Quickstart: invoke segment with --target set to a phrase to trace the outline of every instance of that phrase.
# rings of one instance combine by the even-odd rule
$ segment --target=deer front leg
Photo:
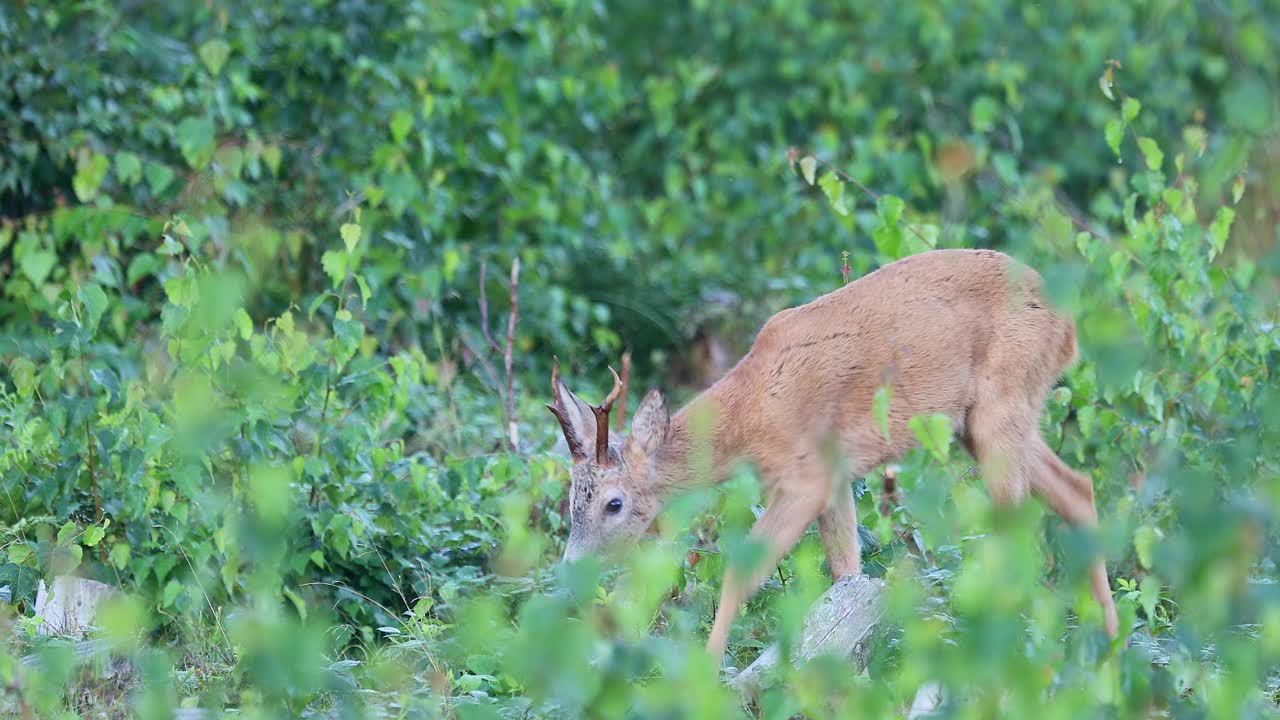
[[[706,649],[719,661],[723,656],[732,624],[742,605],[755,594],[764,579],[779,560],[787,554],[801,537],[807,527],[821,512],[826,500],[826,488],[816,492],[811,488],[799,491],[779,490],[751,530],[751,538],[764,544],[764,556],[754,568],[729,568],[726,572],[718,610]]]
[[[860,545],[855,502],[851,484],[847,481],[842,480],[836,482],[830,505],[818,517],[818,525],[833,581],[845,576],[856,575],[860,572]]]

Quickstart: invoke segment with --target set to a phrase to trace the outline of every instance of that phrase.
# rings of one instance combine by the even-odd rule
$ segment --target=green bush
[[[1263,3],[1076,3],[1053,8],[1010,2],[673,4],[665,7],[555,0],[357,2],[352,0],[154,4],[22,0],[0,9],[0,80],[7,142],[0,146],[0,473],[8,638],[0,655],[6,714],[169,717],[179,703],[264,717],[329,714],[407,717],[901,715],[922,682],[941,682],[963,717],[1248,717],[1276,712],[1280,645],[1276,518],[1280,508],[1276,213],[1279,22]],[[896,470],[903,501],[882,507],[877,478],[856,480],[867,570],[889,581],[888,618],[863,677],[825,660],[789,672],[751,704],[739,702],[701,651],[724,567],[715,539],[741,536],[758,499],[751,473],[673,506],[661,537],[615,567],[555,568],[568,522],[566,464],[553,449],[555,425],[541,408],[553,353],[589,394],[625,347],[636,353],[636,384],[668,385],[708,318],[727,346],[741,350],[769,313],[838,287],[844,254],[852,276],[929,247],[998,247],[1041,269],[1054,300],[1077,317],[1083,358],[1051,396],[1043,430],[1052,447],[1095,479],[1103,526],[1095,536],[1071,531],[1031,504],[993,533],[990,503],[961,453],[941,444],[909,455]],[[132,671],[114,675],[76,660],[68,641],[36,635],[32,615],[37,582],[73,572],[124,590],[101,614],[102,636]],[[827,580],[814,537],[807,538],[747,608],[733,635],[727,664],[741,668],[773,639],[790,637]],[[1091,546],[1105,550],[1130,645],[1106,642],[1080,567]]]

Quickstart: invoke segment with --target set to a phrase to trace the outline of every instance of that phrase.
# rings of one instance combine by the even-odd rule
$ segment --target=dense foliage
[[[0,7],[0,476],[6,640],[0,659],[5,714],[170,717],[176,705],[238,710],[243,716],[546,717],[902,716],[921,683],[941,682],[960,717],[1245,717],[1275,714],[1280,689],[1278,310],[1280,186],[1280,17],[1266,1],[1023,4],[1007,0],[905,2],[605,3],[576,0],[307,0],[176,3],[18,0]],[[816,296],[882,264],[932,247],[997,247],[1041,269],[1056,302],[1077,317],[1083,358],[1049,400],[1043,433],[1067,461],[1095,477],[1103,526],[1096,535],[1069,530],[1034,503],[1012,514],[994,512],[964,453],[922,422],[924,447],[894,468],[900,494],[882,498],[880,475],[856,480],[866,570],[889,581],[888,616],[860,676],[845,661],[814,661],[747,702],[718,682],[778,638],[788,638],[827,580],[815,536],[806,538],[738,621],[723,673],[701,651],[721,580],[720,538],[741,538],[760,498],[751,472],[674,504],[660,536],[616,567],[555,567],[566,532],[567,461],[553,449],[555,424],[542,407],[552,353],[591,398],[624,348],[633,350],[635,385],[662,385],[682,399],[698,388],[703,340],[740,352],[769,313]],[[38,635],[32,609],[38,581],[73,572],[124,591],[100,615],[101,632],[131,671],[112,674],[77,660],[66,640]],[[1081,573],[1091,547],[1106,551],[1128,641],[1107,642]]]

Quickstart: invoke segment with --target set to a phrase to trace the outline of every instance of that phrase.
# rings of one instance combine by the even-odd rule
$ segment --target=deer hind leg
[[[1069,523],[1085,527],[1097,527],[1097,518],[1092,479],[1070,468],[1048,447],[1037,432],[1032,439],[1034,464],[1029,475],[1033,492],[1047,503],[1053,511]],[[1100,556],[1090,565],[1089,574],[1091,594],[1103,610],[1105,627],[1109,636],[1114,637],[1118,634],[1118,619],[1104,560]]]
[[[984,481],[993,500],[998,506],[1007,507],[1022,502],[1028,493],[1027,467],[1028,457],[1027,437],[1035,431],[1037,415],[1028,403],[1014,402],[990,402],[973,408],[969,414],[964,443],[979,464]]]
[[[836,484],[830,505],[818,517],[818,526],[830,568],[833,580],[860,573],[860,545],[857,526],[856,507],[851,484],[840,480]]]
[[[826,492],[812,492],[810,488],[788,491],[779,490],[751,530],[752,539],[763,543],[765,548],[764,556],[755,568],[728,568],[724,579],[719,606],[708,641],[707,650],[718,659],[723,657],[732,624],[742,605],[758,591],[759,586],[779,560],[788,553],[801,537],[808,526],[821,512],[826,500]]]

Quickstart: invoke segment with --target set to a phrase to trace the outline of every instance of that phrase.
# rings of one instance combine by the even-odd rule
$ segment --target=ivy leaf
[[[844,185],[834,173],[828,173],[822,177],[819,184],[831,205],[834,210],[840,215],[845,216],[849,214],[849,210],[844,203]]]
[[[346,247],[348,253],[353,251],[361,238],[362,230],[360,224],[350,223],[344,223],[340,229],[340,234]]]
[[[220,39],[215,39],[202,44],[198,51],[199,56],[212,75],[218,75],[228,59],[230,52],[230,47],[226,42]]]
[[[801,171],[806,181],[811,185],[815,183],[816,159],[812,156],[806,156],[800,160]]]

